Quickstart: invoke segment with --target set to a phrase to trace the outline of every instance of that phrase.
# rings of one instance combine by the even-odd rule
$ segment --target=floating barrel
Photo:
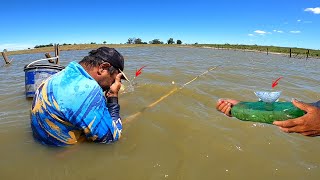
[[[52,75],[60,71],[66,67],[56,64],[34,64],[30,63],[32,64],[27,65],[24,67],[25,75],[25,81],[26,97],[34,97],[35,92],[39,85],[45,80]]]

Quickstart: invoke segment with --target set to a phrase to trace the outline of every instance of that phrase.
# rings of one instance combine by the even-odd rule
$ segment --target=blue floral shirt
[[[65,69],[60,72],[53,75],[41,84],[37,90],[34,97],[31,109],[31,125],[34,137],[37,140],[43,144],[57,146],[62,146],[74,144],[78,142],[82,139],[103,143],[107,143],[118,140],[121,136],[122,126],[121,119],[119,115],[120,107],[118,103],[107,103],[102,89],[99,85],[85,70],[81,65],[76,62],[71,62]]]

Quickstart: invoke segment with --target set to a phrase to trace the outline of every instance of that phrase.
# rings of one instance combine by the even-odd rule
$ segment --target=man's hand
[[[305,115],[298,118],[288,120],[284,121],[277,121],[273,122],[273,124],[279,126],[280,129],[285,132],[289,133],[296,132],[294,133],[299,133],[306,136],[316,136],[320,135],[320,109],[316,107],[306,103],[300,102],[296,100],[293,100],[292,103],[297,107],[300,109],[305,111],[306,113]]]
[[[228,116],[231,116],[230,112],[233,105],[235,105],[240,102],[238,100],[228,99],[219,99],[217,103],[216,104],[216,109],[220,111]]]
[[[106,94],[107,97],[118,97],[118,93],[121,87],[121,79],[122,73],[120,73],[116,76],[115,81],[112,85],[111,85],[109,90]]]

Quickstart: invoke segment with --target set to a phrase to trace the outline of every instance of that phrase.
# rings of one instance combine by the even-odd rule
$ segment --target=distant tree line
[[[312,57],[319,58],[320,56],[320,49],[316,50],[317,49],[311,49],[292,47],[287,47],[269,46],[265,46],[254,44],[255,45],[233,44],[226,43],[224,44],[200,44],[197,42],[193,43],[195,44],[185,44],[186,46],[203,47],[209,47],[219,49],[233,49],[247,51],[247,50],[251,51],[268,52],[274,52],[278,53],[289,54],[291,58],[292,57],[303,58],[308,57]],[[129,38],[127,42],[124,44],[164,44],[164,42],[159,39],[154,39],[148,42],[148,43],[144,41],[143,42],[141,38]],[[180,40],[175,41],[173,38],[169,38],[166,42],[165,44],[182,44],[182,41]],[[34,48],[52,47],[55,44],[52,43],[45,45],[36,45]],[[94,42],[91,42],[89,43],[80,43],[79,45],[91,44],[94,45],[98,43]],[[77,45],[76,43],[72,44],[64,43],[60,45],[62,46],[73,45]],[[107,41],[103,41],[102,44],[107,44]]]
[[[227,43],[223,44],[198,44],[198,42],[197,42],[192,45],[190,44],[191,46],[202,47],[211,47],[219,49],[230,49],[247,50],[251,50],[263,52],[272,52],[283,53],[287,53],[291,52],[291,54],[295,57],[303,56],[306,54],[310,55],[312,57],[320,57],[320,50],[291,47],[286,47],[268,46],[254,45],[232,44]],[[125,44],[164,44],[164,42],[159,39],[154,39],[148,42],[149,43],[145,42],[140,38],[129,38]],[[169,38],[166,42],[166,44],[179,44],[177,45],[183,44],[181,40],[174,41],[174,39],[173,38]],[[50,47],[55,46],[51,42],[50,44],[44,45],[37,45],[33,48],[37,48]],[[71,45],[73,44],[64,43],[60,46]],[[98,44],[95,42],[89,42],[91,43],[86,43],[89,44]],[[108,42],[104,41],[101,43],[105,44]],[[77,45],[75,42],[73,45]]]
[[[39,48],[46,47],[50,47],[54,45],[51,43],[47,45],[37,45],[33,48]]]
[[[147,42],[143,42],[141,38],[137,38],[133,37],[135,38],[129,38],[125,44],[148,44]],[[176,42],[172,39],[174,38],[170,38],[168,39],[166,44],[182,44],[182,42],[181,40],[177,40]],[[164,44],[164,42],[159,39],[154,39],[150,41],[149,40],[149,44]],[[53,43],[49,43],[51,44],[43,45],[37,45],[33,48],[38,48],[49,47],[54,46]],[[70,45],[77,45],[76,43],[72,44],[64,43],[62,44],[61,45],[61,46]],[[92,43],[87,43],[90,44],[96,44],[96,42],[90,42]],[[104,44],[105,44],[108,42],[106,41],[101,42]],[[85,42],[84,44],[86,44]]]
[[[144,42],[140,39],[142,38],[129,38],[127,42],[125,43],[128,44],[148,44],[147,42]],[[154,39],[150,41],[149,40],[149,44],[163,44],[165,43],[159,39]],[[174,42],[173,38],[169,38],[171,39],[167,40],[167,44],[175,44],[175,41]],[[177,40],[177,43],[176,44],[182,44],[182,41],[181,40]]]
[[[50,47],[54,46],[51,42],[50,44],[44,45],[37,45],[33,48],[39,48],[46,47]],[[62,46],[69,45],[73,45],[72,44],[64,43],[62,44],[60,45]],[[73,44],[76,45],[76,43]]]
[[[147,44],[147,42],[143,42],[140,38],[129,38],[127,42],[125,43],[128,44]]]

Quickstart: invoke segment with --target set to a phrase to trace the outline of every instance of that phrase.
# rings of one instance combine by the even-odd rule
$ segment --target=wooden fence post
[[[267,56],[268,54],[268,47],[267,49]]]
[[[60,56],[59,44],[55,44],[55,57],[57,57],[56,62],[56,64],[59,64],[59,54]]]
[[[6,54],[6,50],[5,50],[2,52],[1,53],[6,64],[10,64],[9,60]]]
[[[307,53],[306,59],[308,59],[309,54],[309,50],[308,48]]]
[[[51,58],[51,57],[50,53],[45,53],[45,57],[47,58]],[[50,63],[54,63],[54,60],[51,59],[47,61]]]
[[[289,57],[291,58],[291,55],[292,51],[290,47],[290,53]]]

